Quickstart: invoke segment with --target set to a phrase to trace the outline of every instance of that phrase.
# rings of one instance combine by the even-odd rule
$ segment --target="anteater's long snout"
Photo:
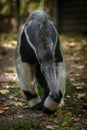
[[[51,63],[50,65],[48,64],[42,64],[41,66],[41,70],[44,75],[45,78],[47,82],[48,86],[50,90],[49,97],[50,95],[50,99],[51,97],[55,102],[59,103],[62,97],[62,94],[58,88],[58,82],[57,78],[56,67],[55,63]]]
[[[57,109],[58,103],[60,103],[62,97],[62,93],[61,92],[58,88],[58,82],[57,78],[56,67],[54,63],[50,63],[52,64],[45,64],[47,65],[42,64],[41,66],[41,70],[44,75],[45,78],[47,82],[48,86],[50,90],[49,96],[47,98],[44,103],[45,108],[50,109],[53,111],[55,111]],[[47,111],[46,109],[45,113]]]

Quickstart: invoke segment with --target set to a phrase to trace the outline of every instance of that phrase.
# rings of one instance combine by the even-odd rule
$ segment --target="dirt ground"
[[[79,37],[81,36],[75,37],[61,36],[60,38],[62,42],[63,51],[66,64],[67,75],[66,88],[65,103],[65,107],[63,108],[59,108],[57,112],[53,115],[49,116],[38,111],[34,111],[30,110],[24,97],[18,85],[17,77],[15,68],[14,63],[14,51],[16,43],[16,35],[6,35],[2,36],[1,34],[0,39],[0,89],[0,127],[4,126],[9,122],[19,119],[31,120],[36,123],[40,124],[41,128],[44,130],[87,130],[87,39],[84,37]]]

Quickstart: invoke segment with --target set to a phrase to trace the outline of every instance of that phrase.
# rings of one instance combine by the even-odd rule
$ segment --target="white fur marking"
[[[37,56],[35,47],[33,46],[29,38],[29,34],[28,36],[26,28],[25,26],[24,30],[27,40],[29,44],[34,51],[36,55]]]
[[[60,89],[64,97],[66,86],[65,87],[66,77],[65,64],[61,62],[59,64],[58,62],[57,69],[57,76],[59,91]]]
[[[60,108],[65,106],[64,99],[63,97],[60,102],[58,107],[60,107]]]
[[[53,27],[56,33],[56,37],[55,46],[56,49],[56,46],[58,38],[58,33],[55,27],[51,21],[49,20],[50,23]]]
[[[38,95],[38,98],[34,98],[28,101],[29,107],[32,107],[38,103],[42,102],[41,101],[40,97]]]
[[[57,103],[49,96],[48,96],[45,101],[44,104],[45,107],[53,111],[57,109],[58,103]]]

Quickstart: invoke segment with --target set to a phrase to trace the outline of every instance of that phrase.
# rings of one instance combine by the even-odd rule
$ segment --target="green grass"
[[[12,122],[7,123],[6,125],[1,128],[1,130],[42,130],[42,129],[39,124],[35,123],[37,122],[33,122],[30,120],[25,120],[19,119],[21,120],[17,120]]]
[[[61,128],[65,128],[64,129],[68,127],[68,128],[71,127],[73,122],[71,118],[71,112],[68,110],[60,108],[58,108],[57,112],[55,114],[60,117],[57,123],[58,123],[57,128],[57,130],[60,130]]]
[[[38,83],[37,88],[38,88],[38,92],[41,98],[43,97],[43,90],[44,92],[42,85],[41,87]]]
[[[77,91],[76,87],[75,86],[70,80],[68,77],[66,80],[66,93],[70,95],[71,95]]]
[[[20,96],[21,90],[19,86],[15,88],[14,91],[14,97],[17,97],[19,94]]]

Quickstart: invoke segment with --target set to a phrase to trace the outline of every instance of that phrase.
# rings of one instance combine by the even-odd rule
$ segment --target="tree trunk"
[[[11,19],[10,18],[11,30],[13,32],[17,32],[17,31],[19,24],[20,20],[19,22],[20,18],[20,0],[8,0],[9,2],[10,7],[10,11]]]

